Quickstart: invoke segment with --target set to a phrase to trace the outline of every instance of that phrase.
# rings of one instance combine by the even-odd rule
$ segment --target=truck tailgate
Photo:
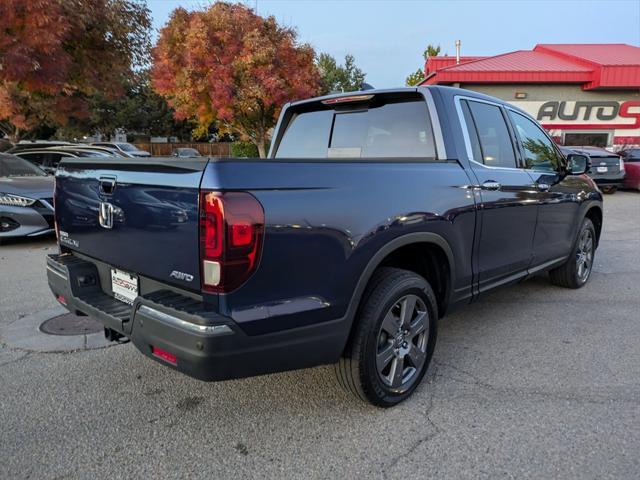
[[[207,162],[207,158],[183,160],[172,158],[135,159],[131,158],[98,158],[94,159],[79,158],[63,160],[56,175],[55,207],[61,246],[99,260],[119,269],[191,290],[198,290],[200,285],[198,215],[199,186]]]

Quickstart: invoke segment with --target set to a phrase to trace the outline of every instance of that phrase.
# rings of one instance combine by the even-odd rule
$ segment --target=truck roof
[[[290,102],[289,105],[294,106],[327,100],[337,98],[365,95],[391,94],[396,93],[408,93],[417,92],[422,90],[439,91],[443,96],[450,97],[457,95],[463,95],[467,97],[472,97],[506,105],[519,111],[521,110],[505,101],[498,98],[489,96],[472,90],[440,85],[431,85],[427,86],[403,87],[384,89],[372,89],[356,91],[337,93]]]

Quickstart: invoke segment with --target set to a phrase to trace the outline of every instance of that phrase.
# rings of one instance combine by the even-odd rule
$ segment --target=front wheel
[[[550,279],[552,284],[564,287],[577,289],[585,285],[590,276],[594,260],[596,245],[596,234],[594,226],[590,219],[585,218],[582,224],[571,255],[563,265],[555,269],[550,271]]]
[[[432,356],[436,340],[438,311],[435,296],[431,287],[425,279],[412,272],[394,268],[381,268],[374,275],[365,294],[354,331],[346,352],[335,368],[338,380],[341,385],[359,398],[381,407],[389,407],[395,405],[409,397],[417,387],[426,372]]]
[[[617,191],[617,187],[615,186],[603,186],[602,188],[601,186],[601,191],[606,194],[612,194],[616,192]]]

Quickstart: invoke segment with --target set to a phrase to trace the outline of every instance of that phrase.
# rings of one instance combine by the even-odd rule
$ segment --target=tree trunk
[[[7,121],[3,121],[0,126],[0,131],[7,136],[8,139],[15,145],[20,139],[21,135],[20,129],[16,127]]]
[[[262,158],[266,158],[266,148],[265,141],[263,140],[259,140],[256,142],[255,143],[258,149],[259,157]]]

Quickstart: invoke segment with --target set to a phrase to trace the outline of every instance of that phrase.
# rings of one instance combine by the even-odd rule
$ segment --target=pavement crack
[[[436,437],[444,431],[444,430],[434,423],[430,416],[434,406],[433,392],[429,397],[428,403],[423,414],[429,426],[429,432],[421,436],[412,443],[407,450],[393,458],[387,466],[382,468],[383,478],[389,478],[387,472],[389,471],[393,471],[396,466],[403,459],[411,456],[420,446]],[[435,383],[437,375],[437,365],[431,377]]]
[[[535,389],[522,389],[510,387],[497,386],[481,380],[473,374],[465,370],[453,365],[436,361],[434,358],[434,363],[438,366],[448,368],[462,374],[471,380],[468,381],[435,372],[436,376],[464,384],[476,386],[504,395],[508,395],[523,396],[527,395],[538,396],[549,400],[568,401],[599,405],[604,405],[614,403],[622,403],[636,405],[640,404],[640,395],[636,395],[632,394],[628,397],[621,397],[617,398],[604,395],[592,394],[584,395],[564,392],[539,390]]]
[[[15,364],[31,356],[33,352],[27,352],[17,358],[1,363],[0,364],[0,368],[10,365]]]

